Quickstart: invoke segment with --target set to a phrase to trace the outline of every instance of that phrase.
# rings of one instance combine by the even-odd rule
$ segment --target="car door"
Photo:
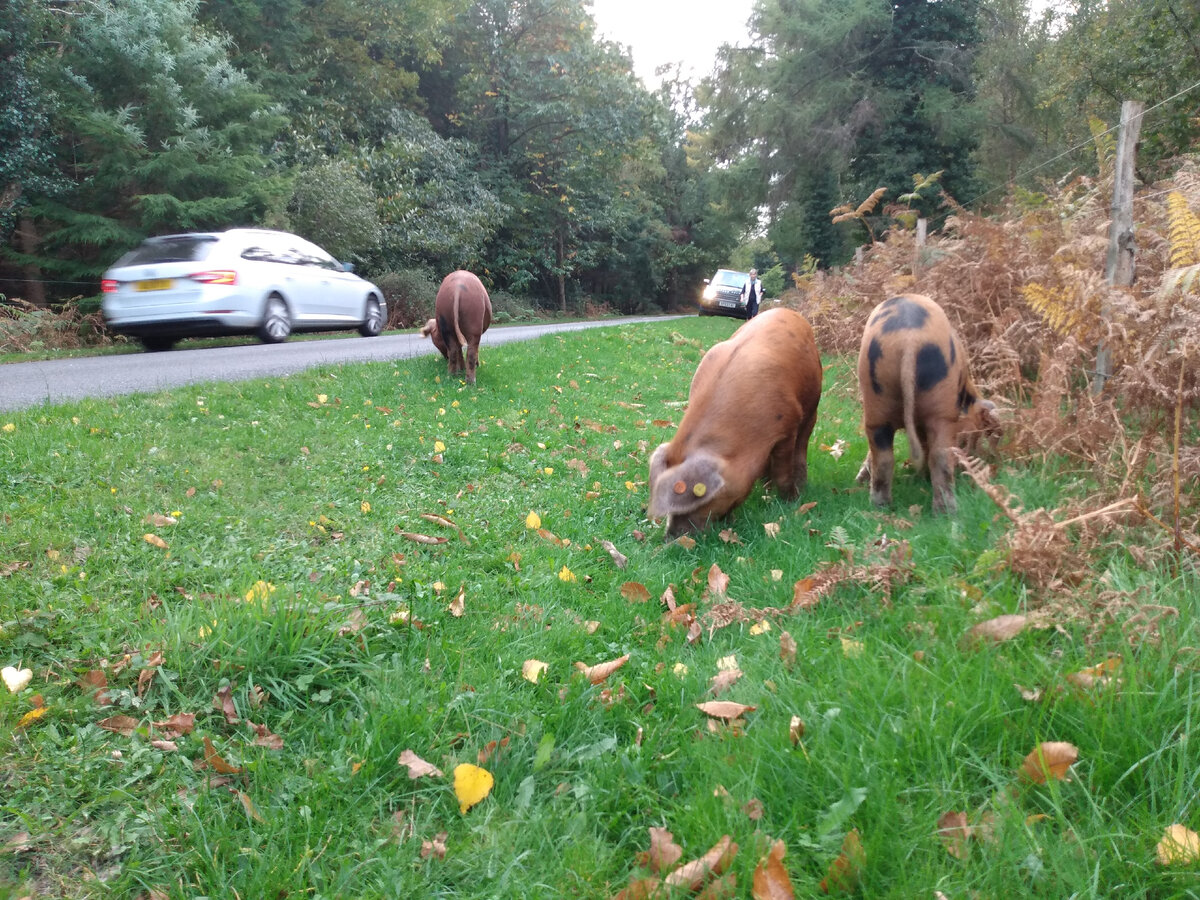
[[[305,241],[298,245],[305,258],[305,266],[311,279],[314,296],[314,315],[319,321],[342,325],[349,321],[358,321],[362,315],[362,293],[359,287],[361,280],[349,273],[327,252],[315,244]]]
[[[274,233],[265,232],[255,238],[268,250],[267,259],[262,263],[263,279],[262,291],[264,300],[270,293],[279,292],[288,304],[294,328],[312,319],[315,293],[304,260],[304,255],[297,243],[300,239],[282,232]]]

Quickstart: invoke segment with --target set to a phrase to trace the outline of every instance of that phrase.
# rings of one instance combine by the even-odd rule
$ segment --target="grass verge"
[[[650,826],[667,827],[690,860],[728,834],[742,847],[730,870],[746,897],[769,836],[787,843],[786,868],[799,896],[815,896],[848,831],[860,834],[867,862],[855,869],[863,896],[1193,896],[1196,869],[1155,865],[1155,846],[1171,823],[1200,827],[1197,753],[1196,576],[1140,568],[1122,546],[1110,546],[1094,561],[1105,585],[1179,613],[1133,647],[1121,630],[1068,619],[983,648],[962,638],[980,620],[1031,609],[1030,589],[1006,568],[1000,543],[1008,526],[989,499],[960,478],[958,518],[930,517],[928,485],[900,472],[893,511],[875,511],[853,479],[863,454],[851,361],[831,359],[810,459],[810,488],[797,504],[757,491],[727,524],[686,545],[666,542],[644,513],[648,453],[674,432],[701,349],[729,335],[738,322],[701,319],[592,330],[486,350],[476,389],[447,378],[441,358],[333,368],[278,380],[199,387],[8,414],[0,434],[0,664],[33,673],[19,693],[0,689],[0,896],[610,897],[639,877]],[[714,627],[714,606],[786,609],[800,581],[833,565],[850,574],[807,609]],[[998,480],[1029,503],[1051,504],[1085,489],[1064,472],[1006,466]],[[1023,760],[1042,741],[1071,742],[1080,753],[1068,779],[1033,785],[1017,775]],[[451,782],[459,763],[480,764],[495,776],[490,795],[464,815]],[[718,698],[755,707],[730,725],[708,719],[695,705],[715,698],[712,679],[735,662],[742,675]],[[663,617],[666,590],[700,617],[699,641]],[[628,656],[628,662],[598,685],[575,669]],[[397,758],[409,750],[445,773],[413,778]],[[1067,676],[1120,657],[1088,688]],[[939,818],[960,811],[972,830],[937,833]],[[872,575],[895,558],[902,561],[886,592]],[[548,664],[536,684],[521,676],[527,659]],[[730,577],[723,596],[709,588],[713,565]],[[610,541],[629,561],[621,570],[599,542]],[[784,630],[797,645],[794,658],[780,650]]]

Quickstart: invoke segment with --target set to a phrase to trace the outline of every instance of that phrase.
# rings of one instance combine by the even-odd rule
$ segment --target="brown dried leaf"
[[[1030,624],[1030,617],[1024,614],[1006,614],[980,623],[972,627],[965,636],[965,640],[969,642],[980,642],[987,641],[998,643],[1009,640],[1023,631]]]
[[[536,532],[541,538],[557,546],[567,546],[568,542],[548,530],[544,528],[538,528]]]
[[[1156,861],[1162,866],[1181,865],[1194,865],[1200,858],[1200,835],[1181,824],[1173,824],[1165,830],[1164,836],[1156,846]]]
[[[753,900],[794,900],[795,892],[782,859],[786,853],[786,844],[780,840],[773,843],[767,856],[759,862],[754,872],[752,894]]]
[[[780,637],[780,658],[789,669],[794,665],[798,649],[796,642],[792,637],[788,631],[782,631]]]
[[[232,765],[222,758],[217,752],[209,737],[205,736],[203,739],[204,747],[204,757],[205,761],[213,770],[222,775],[239,774],[243,771],[242,768]]]
[[[174,517],[156,513],[146,515],[143,521],[156,527],[166,527],[175,525],[179,521]]]
[[[820,598],[816,591],[816,581],[810,576],[795,582],[793,590],[793,598],[789,610],[793,611],[810,609],[816,606]]]
[[[857,829],[852,829],[844,838],[840,855],[831,863],[826,876],[820,883],[821,890],[827,894],[839,891],[850,893],[855,890],[861,878],[862,871],[866,864],[866,855]]]
[[[132,735],[138,724],[138,720],[126,715],[116,715],[100,721],[96,724],[103,729],[128,737]]]
[[[692,891],[696,891],[709,879],[721,874],[729,865],[736,855],[738,848],[729,835],[724,835],[719,842],[702,857],[680,866],[664,879],[664,884],[670,888],[681,888]]]
[[[1044,784],[1048,779],[1069,780],[1067,776],[1070,766],[1076,762],[1079,756],[1079,749],[1069,742],[1043,742],[1027,755],[1018,773],[1023,779],[1039,784]]]
[[[459,592],[448,608],[452,616],[457,617],[462,617],[465,612],[465,584],[460,587]]]
[[[736,668],[721,671],[710,679],[710,692],[715,696],[719,696],[735,684],[744,674],[740,669]]]
[[[258,724],[251,722],[247,722],[254,730],[256,734],[253,745],[262,747],[273,750],[282,750],[283,746],[283,741],[282,737],[271,732],[265,724]]]
[[[633,881],[624,889],[614,896],[611,900],[655,900],[660,897],[666,897],[662,889],[663,885],[658,877],[647,877]]]
[[[636,857],[637,864],[657,874],[669,869],[676,864],[683,854],[682,848],[674,842],[672,833],[666,829],[652,826],[649,830],[650,836],[650,850],[638,853]]]
[[[648,602],[651,596],[648,590],[642,583],[633,581],[628,581],[623,583],[620,589],[621,596],[631,603],[641,603]]]
[[[176,737],[190,734],[194,728],[195,713],[177,713],[165,720],[152,723],[154,729],[169,737]]]
[[[756,710],[756,706],[750,706],[730,701],[708,701],[703,703],[696,704],[697,708],[712,718],[730,721],[739,718],[746,713]]]
[[[421,859],[426,859],[432,856],[440,860],[444,859],[447,853],[446,840],[449,832],[443,831],[437,834],[432,841],[422,841],[422,846],[420,852]]]
[[[582,662],[576,662],[575,667],[585,675],[592,684],[599,684],[603,682],[614,672],[623,666],[630,658],[630,654],[626,654],[617,659],[595,665],[589,666]]]
[[[240,790],[230,788],[230,791],[234,793],[238,798],[248,816],[254,820],[260,822],[266,822],[255,806],[248,794]]]
[[[401,753],[398,759],[399,764],[407,767],[410,779],[414,780],[426,776],[443,777],[443,772],[437,767],[419,757],[411,749],[407,749]]]
[[[681,535],[676,539],[675,543],[686,549],[694,549],[696,545],[696,541],[688,535]]]
[[[482,766],[496,753],[507,747],[510,742],[510,737],[506,736],[498,740],[494,740],[487,743],[477,754],[478,765]]]
[[[799,716],[794,715],[790,717],[789,730],[789,737],[793,746],[799,745],[805,732],[805,725],[803,721]]]
[[[143,535],[143,540],[147,543],[159,549],[165,550],[168,549],[168,544],[160,537],[152,533],[147,533]]]
[[[721,598],[725,597],[728,587],[730,579],[728,575],[724,573],[715,562],[709,570],[707,578],[707,588],[709,596],[716,598]]]
[[[627,557],[620,553],[612,542],[605,540],[600,540],[600,545],[610,556],[615,565],[620,569],[623,570],[627,567],[628,561]]]
[[[447,518],[440,515],[424,513],[426,514],[421,514],[421,518],[434,524],[455,530],[461,542],[467,542],[467,539],[461,528]]]
[[[949,854],[959,860],[965,860],[970,854],[968,842],[972,835],[973,830],[969,824],[966,813],[962,812],[951,811],[944,814],[939,818],[937,825],[937,834]]]
[[[150,746],[165,752],[176,752],[178,748],[177,744],[173,741],[160,739],[149,740]]]
[[[109,705],[111,702],[105,691],[107,687],[107,679],[103,670],[95,669],[89,671],[82,676],[77,683],[84,692],[90,692],[94,701],[100,705]]]
[[[232,685],[227,685],[219,689],[213,700],[212,705],[214,709],[220,710],[223,714],[228,724],[238,724],[240,719],[232,698]]]
[[[727,528],[719,531],[719,537],[724,543],[741,544],[742,542],[739,536],[731,529]]]
[[[399,536],[416,543],[431,545],[435,545],[448,543],[449,539],[441,536],[432,536],[416,533],[400,531]]]
[[[764,804],[757,798],[753,798],[741,808],[752,821],[760,821],[765,813]]]

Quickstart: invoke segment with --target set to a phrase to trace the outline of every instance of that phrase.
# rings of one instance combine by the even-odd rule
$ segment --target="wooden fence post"
[[[1123,101],[1121,109],[1121,116],[1115,165],[1115,173],[1109,246],[1106,264],[1106,281],[1112,287],[1127,287],[1133,284],[1134,275],[1135,249],[1133,226],[1134,173],[1137,143],[1141,128],[1144,105],[1143,101]],[[1103,339],[1098,346],[1092,393],[1099,393],[1112,373],[1111,354]],[[1109,303],[1106,299],[1102,304],[1101,317],[1106,323],[1110,315]]]

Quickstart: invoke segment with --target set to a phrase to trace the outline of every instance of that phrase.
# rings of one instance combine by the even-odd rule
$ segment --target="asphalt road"
[[[437,353],[430,340],[414,333],[366,339],[356,336],[334,339],[290,342],[273,345],[256,344],[52,360],[0,365],[0,412],[86,398],[153,392],[183,385],[219,381],[232,381],[287,375],[315,367],[369,361],[393,361]],[[668,317],[634,317],[596,321],[492,328],[483,337],[482,346],[491,346],[538,337],[550,333],[650,321],[661,321]]]

